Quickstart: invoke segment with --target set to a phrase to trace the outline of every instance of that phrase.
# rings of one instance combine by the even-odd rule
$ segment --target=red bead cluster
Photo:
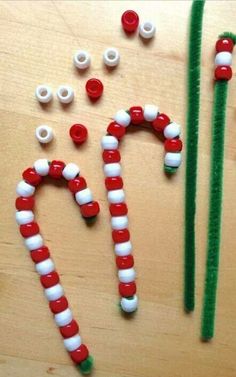
[[[231,79],[232,77],[232,70],[230,66],[228,65],[217,65],[215,69],[215,80],[225,80],[227,81]],[[233,53],[232,52],[234,47],[234,43],[232,39],[230,38],[220,38],[216,43],[215,50],[216,48],[216,53],[225,52]]]

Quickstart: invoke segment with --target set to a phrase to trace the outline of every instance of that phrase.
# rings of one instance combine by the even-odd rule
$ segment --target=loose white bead
[[[49,164],[47,159],[40,159],[36,161],[35,160],[34,167],[35,170],[39,175],[44,176],[48,175],[49,171]]]
[[[33,195],[35,191],[35,187],[27,183],[23,180],[19,182],[16,189],[16,193],[20,196],[24,197],[28,197]]]
[[[121,175],[121,165],[118,163],[111,163],[109,164],[105,164],[103,168],[105,176],[108,177],[115,177]]]
[[[120,55],[118,50],[116,48],[110,47],[112,48],[107,48],[104,52],[103,56],[103,60],[106,66],[113,67],[119,64],[120,59]]]
[[[35,250],[43,246],[43,239],[41,235],[39,234],[26,238],[24,242],[27,249],[31,251],[31,250]]]
[[[58,100],[62,103],[66,104],[71,103],[74,97],[74,92],[72,88],[68,86],[64,85],[58,88],[57,93]]]
[[[62,286],[60,285],[62,284],[57,284],[53,286],[44,290],[45,295],[48,301],[54,301],[58,299],[64,295],[64,291]]]
[[[75,335],[75,336],[68,338],[64,339],[64,345],[67,350],[67,351],[71,352],[77,349],[82,344],[81,337],[79,335]]]
[[[220,65],[231,66],[232,64],[232,54],[230,52],[224,51],[222,52],[220,52],[216,54],[215,59],[215,65]]]
[[[32,222],[34,219],[34,213],[31,211],[17,211],[16,214],[16,223],[17,221],[18,225],[22,225]]]
[[[146,22],[141,23],[139,27],[139,32],[140,36],[144,38],[144,39],[148,39],[152,38],[155,34],[156,30],[155,24],[153,22],[149,21],[144,21]]]
[[[85,189],[80,191],[79,191],[75,194],[75,198],[78,204],[81,205],[89,203],[93,201],[93,196],[91,190],[88,188]]]
[[[147,122],[151,122],[155,120],[157,116],[159,111],[157,106],[150,104],[148,104],[144,106],[144,118]]]
[[[73,318],[71,310],[68,307],[67,309],[57,314],[56,313],[54,317],[56,324],[60,327],[65,326],[71,322]]]
[[[138,305],[138,299],[136,295],[135,295],[131,298],[133,299],[130,299],[122,297],[121,301],[120,302],[122,310],[128,313],[134,312],[137,309]]]
[[[74,55],[73,60],[74,64],[78,69],[82,69],[82,70],[86,69],[90,66],[91,62],[91,58],[88,52],[82,50],[78,50]]]
[[[111,218],[111,225],[112,229],[117,230],[119,230],[124,229],[128,227],[128,217],[126,216],[116,216]]]
[[[175,167],[179,167],[181,163],[181,153],[173,153],[167,152],[169,153],[166,153],[165,157],[164,162],[166,166]]]
[[[40,125],[42,126],[38,126],[35,131],[35,135],[38,141],[43,144],[46,144],[52,141],[54,135],[53,132],[52,128],[46,125]]]
[[[50,87],[46,85],[40,85],[36,87],[35,95],[37,99],[40,103],[47,103],[51,101],[53,96],[52,91]]]
[[[180,125],[176,124],[178,123],[173,122],[171,123],[167,126],[166,126],[164,130],[164,134],[165,138],[170,139],[174,138],[180,135]]]
[[[136,272],[135,272],[134,268],[131,268],[127,269],[123,269],[118,271],[118,275],[120,282],[125,283],[133,282],[134,281],[136,276]]]
[[[124,202],[125,198],[125,194],[123,189],[119,189],[115,190],[112,190],[108,192],[108,199],[109,203],[120,203]]]
[[[118,256],[125,256],[129,255],[132,251],[132,245],[130,241],[126,241],[128,242],[124,242],[115,244],[115,254]]]
[[[114,119],[118,124],[125,127],[129,126],[130,122],[131,122],[131,118],[129,114],[124,110],[122,110],[124,109],[120,110],[115,114]]]
[[[35,268],[39,275],[45,275],[53,271],[54,271],[55,267],[54,262],[53,263],[52,259],[49,258],[41,262],[37,263],[36,262]]]
[[[63,170],[62,174],[65,179],[67,180],[71,180],[75,178],[80,172],[80,170],[79,166],[74,163],[68,163]]]
[[[102,138],[101,145],[104,150],[113,150],[118,148],[118,139],[116,137],[112,136],[103,136]]]

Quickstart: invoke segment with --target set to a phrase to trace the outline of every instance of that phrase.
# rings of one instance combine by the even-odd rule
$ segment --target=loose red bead
[[[53,286],[59,283],[59,276],[57,272],[56,271],[52,271],[51,273],[44,275],[40,276],[40,281],[44,288],[48,288]]]
[[[100,210],[98,202],[94,201],[80,206],[81,213],[83,217],[88,218],[96,216],[99,212]]]
[[[129,283],[119,283],[119,292],[122,297],[129,297],[133,296],[136,292],[136,286],[135,282],[131,282]]]
[[[111,135],[116,137],[116,138],[120,139],[125,135],[126,129],[125,127],[120,125],[115,122],[111,122],[107,128],[107,132]]]
[[[113,230],[112,232],[112,236],[114,243],[119,243],[126,242],[130,240],[130,234],[128,229],[124,229],[120,230]]]
[[[69,338],[75,335],[79,332],[79,327],[76,321],[74,320],[73,320],[68,324],[59,328],[60,331],[62,336],[65,338]]]
[[[37,249],[30,252],[30,255],[32,259],[35,263],[38,263],[43,261],[49,258],[50,256],[50,255],[48,247],[44,246],[41,246],[43,247]]]
[[[80,363],[86,359],[88,359],[87,358],[89,354],[87,347],[83,344],[81,344],[81,346],[75,350],[71,352],[70,353],[71,359],[76,363]]]
[[[98,79],[94,78],[90,79],[89,79],[86,84],[86,91],[88,96],[93,99],[97,99],[98,98],[102,95],[103,91],[103,86],[102,82]]]
[[[68,301],[65,296],[63,296],[58,299],[53,301],[51,301],[49,302],[49,306],[52,313],[56,314],[61,312],[67,309],[68,307]],[[61,327],[60,330],[62,329]],[[76,332],[77,333],[78,329]]]
[[[24,180],[28,183],[34,186],[36,186],[41,183],[42,179],[42,178],[33,168],[29,168],[25,170],[22,175]]]
[[[115,150],[104,150],[103,153],[103,161],[106,163],[112,163],[119,162],[121,158],[120,153],[117,149]]]
[[[231,38],[221,38],[216,42],[216,46],[215,46],[217,54],[219,52],[232,52],[234,47],[234,44]]]
[[[39,227],[37,223],[33,222],[30,223],[21,225],[20,226],[20,232],[23,237],[29,237],[34,236],[34,235],[39,233]]]
[[[69,133],[71,138],[72,138],[73,142],[77,144],[81,144],[85,142],[87,138],[88,134],[87,128],[83,125],[81,124],[75,124],[71,126]]]
[[[122,14],[121,21],[123,28],[125,31],[130,33],[136,31],[137,28],[139,23],[139,17],[137,13],[135,11],[131,10],[127,10]]]
[[[163,132],[165,128],[170,122],[170,118],[165,114],[159,114],[155,120],[152,123],[153,128],[158,132]]]
[[[232,70],[230,66],[217,66],[215,69],[215,79],[218,80],[227,80],[227,81],[231,79],[232,77]]]
[[[21,211],[22,210],[32,210],[34,206],[34,197],[32,196],[28,197],[18,197],[15,202],[15,206],[17,210]]]
[[[62,172],[65,166],[65,163],[61,161],[53,160],[50,165],[49,170],[49,176],[55,179],[60,179],[62,176]]]
[[[131,107],[130,109],[131,123],[135,125],[142,124],[140,123],[144,122],[144,118],[143,111],[142,107],[138,106],[134,106],[136,107]]]
[[[127,214],[128,213],[128,209],[126,203],[118,203],[114,204],[110,204],[110,208],[109,206],[111,216],[123,216]]]
[[[182,150],[182,141],[179,139],[166,139],[164,145],[166,152],[178,152]]]
[[[119,176],[115,177],[107,177],[105,180],[105,185],[107,190],[113,190],[122,189],[123,187],[123,181],[121,177]]]
[[[117,256],[116,259],[116,264],[118,269],[125,269],[132,268],[134,264],[134,260],[132,255],[129,255],[125,256]]]
[[[86,180],[81,176],[69,181],[68,184],[69,190],[73,193],[75,193],[79,191],[83,190],[88,187],[87,186]]]

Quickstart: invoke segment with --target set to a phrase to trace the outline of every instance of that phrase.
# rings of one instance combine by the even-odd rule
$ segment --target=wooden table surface
[[[39,158],[61,159],[78,163],[101,207],[99,218],[93,227],[86,227],[67,189],[51,184],[42,185],[37,196],[37,218],[46,242],[50,248],[75,317],[79,321],[83,338],[95,359],[94,377],[236,377],[236,255],[235,251],[236,205],[236,79],[230,81],[227,111],[222,242],[217,310],[216,335],[211,343],[202,343],[199,338],[206,250],[210,136],[213,89],[213,70],[214,46],[218,34],[226,30],[236,31],[236,1],[210,1],[206,3],[204,15],[198,188],[197,193],[197,224],[196,311],[191,315],[184,314],[182,305],[183,283],[183,245],[184,163],[176,176],[168,180],[163,173],[163,144],[153,134],[144,130],[127,135],[122,145],[123,174],[130,213],[130,227],[138,276],[139,309],[134,318],[128,320],[121,315],[118,306],[117,279],[110,231],[108,206],[104,189],[100,141],[112,116],[117,110],[136,104],[155,103],[174,120],[182,124],[184,138],[186,103],[186,81],[188,26],[191,1],[128,2],[124,1],[0,1],[0,76],[1,222],[1,252],[0,267],[1,313],[0,377],[44,377],[49,376],[71,377],[79,375],[66,352],[47,306],[34,266],[25,249],[15,222],[15,188],[23,170]],[[152,19],[157,25],[157,36],[146,45],[137,35],[129,38],[121,31],[120,20],[122,12],[133,7],[143,20]],[[47,107],[41,107],[34,97],[35,86],[42,83],[50,84],[54,92],[60,84],[69,84],[75,89],[75,101],[64,109],[55,98]],[[86,97],[84,88],[86,80],[94,75],[104,82],[104,96],[95,104],[91,104]],[[77,122],[85,123],[89,131],[89,139],[81,148],[74,148],[68,134],[70,125]],[[72,55],[78,49],[88,50],[92,57],[91,68],[84,73],[77,72],[72,63]],[[102,64],[102,52],[109,46],[117,47],[121,55],[120,65],[110,73]],[[52,126],[55,132],[55,140],[44,148],[35,140],[34,129],[41,124]]]

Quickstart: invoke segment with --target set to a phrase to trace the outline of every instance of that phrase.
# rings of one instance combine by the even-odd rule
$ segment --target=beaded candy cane
[[[132,254],[132,245],[130,241],[130,234],[128,228],[127,206],[125,202],[125,194],[123,188],[123,181],[121,177],[121,168],[120,161],[121,157],[118,148],[119,142],[126,132],[126,128],[131,124],[138,125],[146,121],[152,125],[153,129],[159,133],[163,133],[165,140],[164,144],[166,153],[164,160],[164,168],[166,172],[170,174],[175,173],[181,162],[181,157],[182,143],[179,137],[180,133],[180,127],[176,122],[171,122],[168,116],[159,112],[157,107],[153,105],[145,105],[144,110],[141,106],[131,107],[128,111],[122,110],[118,111],[114,117],[114,121],[108,125],[107,131],[107,135],[102,138],[103,159],[104,163],[105,185],[108,192],[108,199],[110,206],[112,237],[115,244],[116,264],[118,269],[119,285],[119,291],[121,298],[120,304],[123,311],[132,313],[138,308],[138,299],[136,293],[134,262]]]
[[[55,161],[49,162],[45,159],[39,159],[34,164],[34,168],[28,168],[22,174],[23,180],[18,183],[16,192],[19,196],[16,200],[16,220],[20,227],[20,232],[23,237],[26,248],[30,251],[30,255],[35,264],[36,270],[40,276],[40,280],[46,297],[49,302],[49,306],[54,316],[54,319],[64,340],[64,345],[74,363],[78,366],[82,373],[87,374],[91,372],[93,361],[86,346],[82,343],[77,322],[73,319],[72,312],[68,306],[68,302],[64,294],[63,288],[60,282],[58,273],[55,270],[55,266],[50,256],[49,250],[44,244],[43,239],[39,232],[39,226],[34,220],[34,212],[33,214],[35,188],[42,182],[43,177],[48,175],[55,179],[65,178],[68,182],[68,189],[75,195],[75,199],[79,206],[82,216],[86,219],[94,217],[99,213],[99,206],[97,202],[93,200],[92,194],[83,177],[79,176],[80,170],[76,164],[70,163],[66,165],[61,161]]]

